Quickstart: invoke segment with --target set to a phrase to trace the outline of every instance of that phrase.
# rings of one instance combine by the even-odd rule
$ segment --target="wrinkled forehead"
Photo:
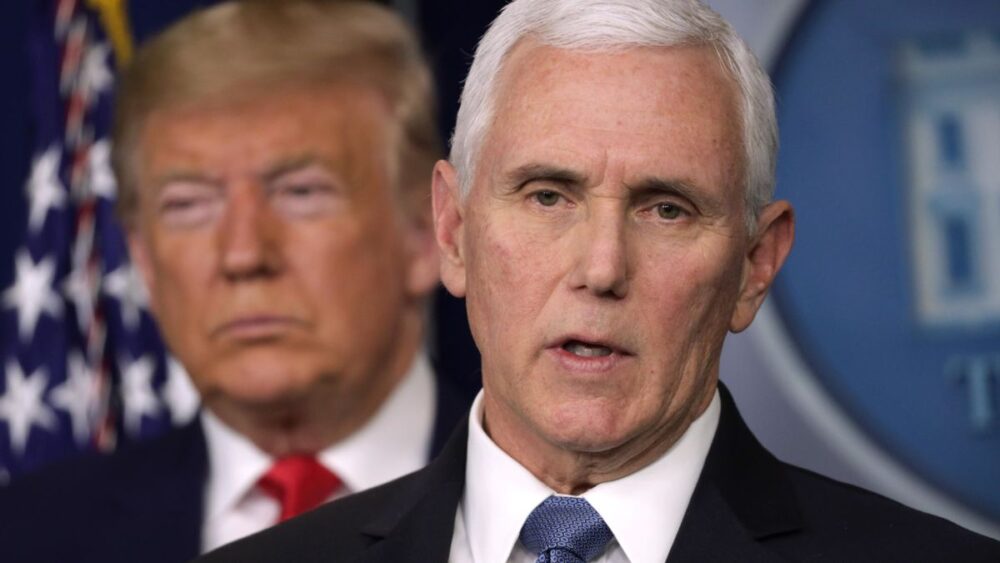
[[[698,59],[699,70],[720,81],[736,86],[730,72],[713,46],[707,44],[687,43],[665,46],[625,45],[615,45],[572,48],[548,44],[529,36],[518,41],[504,57],[498,80],[499,90],[513,77],[533,68],[544,74],[548,68],[569,62],[584,71],[588,69],[587,62],[592,60],[593,66],[604,69],[610,79],[619,79],[631,76],[637,67],[656,65],[658,58],[685,56]],[[611,59],[618,62],[618,72],[609,72],[601,61]],[[665,68],[663,75],[668,76],[677,72],[676,68]],[[641,59],[636,55],[648,55]]]
[[[506,57],[497,81],[491,122],[486,132],[476,174],[487,173],[500,154],[505,158],[528,151],[543,158],[566,148],[625,153],[662,171],[688,169],[682,158],[718,169],[711,174],[714,185],[740,184],[745,160],[742,142],[742,127],[739,92],[736,83],[713,48],[699,44],[664,47],[633,47],[595,50],[563,49],[527,39],[517,44]]]
[[[725,63],[715,47],[705,44],[681,44],[670,46],[613,46],[586,48],[567,48],[545,44],[531,36],[518,41],[504,57],[492,96],[492,107],[495,115],[500,108],[514,104],[531,105],[532,100],[525,90],[523,85],[549,79],[552,75],[568,67],[572,70],[559,76],[570,82],[594,77],[602,84],[619,84],[622,90],[628,90],[630,97],[656,98],[665,95],[664,88],[687,90],[683,94],[697,98],[723,97],[729,115],[740,115],[741,100],[739,86],[729,67]],[[655,77],[655,82],[637,83],[638,76]],[[587,95],[585,84],[578,84],[577,91],[582,97]]]

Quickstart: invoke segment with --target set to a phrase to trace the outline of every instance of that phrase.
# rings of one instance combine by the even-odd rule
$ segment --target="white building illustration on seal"
[[[898,67],[904,102],[902,120],[907,150],[909,197],[909,222],[917,321],[927,328],[974,328],[1000,323],[1000,33],[972,32],[907,42],[901,47]]]

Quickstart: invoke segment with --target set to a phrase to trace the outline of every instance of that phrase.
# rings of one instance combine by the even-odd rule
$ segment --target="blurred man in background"
[[[180,561],[258,530],[329,500],[380,484],[423,466],[466,408],[459,394],[435,378],[423,349],[425,299],[438,281],[437,253],[430,223],[429,174],[439,152],[430,74],[412,32],[390,11],[368,3],[296,0],[289,2],[229,2],[189,16],[143,46],[123,76],[117,107],[113,162],[118,182],[120,215],[128,232],[130,253],[149,290],[151,308],[170,349],[190,375],[204,405],[200,418],[155,441],[100,458],[51,469],[16,483],[0,502],[0,545],[13,560],[116,561]]]

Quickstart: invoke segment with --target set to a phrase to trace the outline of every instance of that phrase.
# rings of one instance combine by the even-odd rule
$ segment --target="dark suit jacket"
[[[667,562],[672,563],[809,561],[814,562],[1000,562],[1000,543],[978,536],[944,520],[912,510],[886,498],[780,462],[758,443],[741,419],[728,392],[721,390],[723,405],[718,431]],[[444,563],[448,559],[456,510],[463,491],[467,429],[463,423],[437,459],[425,469],[385,485],[327,505],[284,524],[216,550],[203,559],[204,563],[281,561],[375,563]]]
[[[207,450],[200,421],[196,420],[157,439],[105,456],[94,456],[57,465],[21,479],[5,490],[0,488],[0,562],[99,563],[176,563],[192,559],[200,553],[204,489],[208,470]],[[469,401],[451,385],[438,379],[438,402],[431,456],[439,452],[459,420],[466,414]]]

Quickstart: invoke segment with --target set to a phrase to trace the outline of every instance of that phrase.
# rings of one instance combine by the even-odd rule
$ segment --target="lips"
[[[599,357],[610,356],[613,352],[612,348],[596,344],[590,344],[576,340],[572,340],[562,345],[562,349],[574,355],[582,357]]]
[[[613,355],[624,356],[632,356],[632,352],[623,345],[605,338],[576,335],[572,335],[561,338],[554,342],[551,348],[555,348],[572,356],[583,358],[605,358]]]
[[[276,315],[262,314],[242,316],[228,321],[220,325],[213,331],[213,335],[235,338],[239,340],[255,340],[275,337],[302,323],[291,317]]]
[[[606,377],[627,363],[634,359],[634,354],[628,349],[616,341],[591,335],[573,335],[563,337],[554,341],[547,348],[548,353],[564,373],[579,377],[589,378],[595,376]]]

